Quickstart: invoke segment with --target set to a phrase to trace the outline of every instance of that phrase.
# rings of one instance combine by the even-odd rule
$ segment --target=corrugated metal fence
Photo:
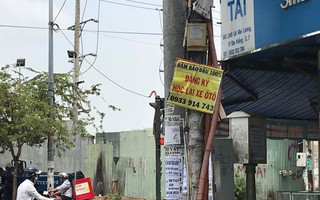
[[[126,132],[102,133],[96,135],[96,143],[88,146],[87,174],[92,178],[93,185],[96,194],[107,195],[113,192],[117,192],[126,197],[147,198],[153,199],[155,196],[155,155],[154,138],[151,128],[146,130],[130,131]]]

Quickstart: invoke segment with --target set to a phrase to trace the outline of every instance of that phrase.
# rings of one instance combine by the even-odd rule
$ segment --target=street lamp
[[[75,51],[69,50],[67,52],[69,58],[75,58],[76,56],[76,55]]]
[[[16,66],[19,67],[25,66],[25,59],[17,59]]]
[[[70,50],[67,51],[68,57],[69,58],[70,58],[72,59],[67,62],[72,63],[73,63],[74,58],[76,57],[76,53],[74,51]],[[89,53],[87,54],[86,54],[79,56],[79,60],[80,64],[81,65],[86,56],[91,56],[96,57],[97,55],[93,53]]]
[[[25,65],[25,59],[23,58],[24,59],[19,58],[21,59],[17,59],[16,63],[16,67],[19,67],[19,79],[21,82],[21,67],[24,67]]]

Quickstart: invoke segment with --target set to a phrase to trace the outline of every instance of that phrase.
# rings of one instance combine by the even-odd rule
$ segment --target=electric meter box
[[[244,164],[267,164],[266,143],[266,117],[253,116],[241,111],[236,111],[227,116],[229,120],[229,132],[230,136],[233,140],[233,144],[235,163]]]
[[[306,167],[307,159],[306,153],[300,152],[296,154],[296,165],[299,167]]]
[[[206,51],[207,49],[207,24],[205,23],[187,23],[186,32],[186,39],[187,51]]]

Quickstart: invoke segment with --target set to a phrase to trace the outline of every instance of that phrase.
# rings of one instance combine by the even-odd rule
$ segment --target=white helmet
[[[62,172],[61,174],[60,172],[60,177],[67,178],[68,178],[68,174],[64,172]]]

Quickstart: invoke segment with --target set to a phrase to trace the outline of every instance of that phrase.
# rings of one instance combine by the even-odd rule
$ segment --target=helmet
[[[38,175],[41,174],[41,170],[38,170],[35,166],[31,165],[26,169],[24,171],[27,178],[28,176],[28,178],[34,175]]]
[[[64,172],[62,172],[61,174],[60,172],[60,177],[63,178],[68,178],[68,174]]]

